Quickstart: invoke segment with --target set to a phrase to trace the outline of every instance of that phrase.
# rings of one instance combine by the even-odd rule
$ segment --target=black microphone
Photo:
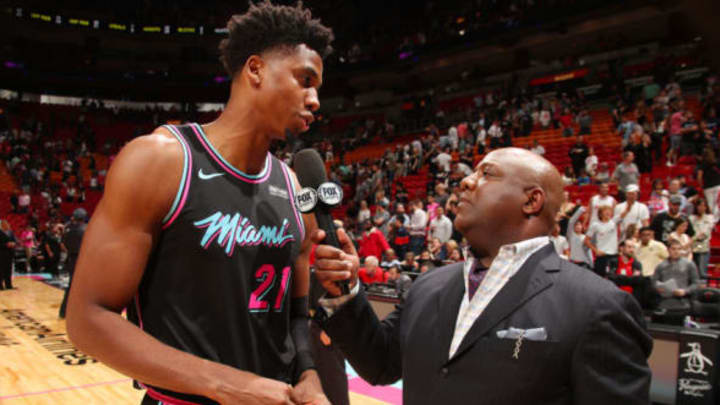
[[[302,213],[314,213],[318,227],[326,232],[324,243],[338,248],[342,248],[337,237],[337,232],[330,210],[342,202],[342,188],[338,185],[328,181],[323,160],[317,151],[313,149],[303,149],[295,154],[293,161],[293,168],[297,175],[298,180],[302,188],[297,194],[295,204]],[[338,285],[343,295],[349,294],[349,281],[339,281]]]

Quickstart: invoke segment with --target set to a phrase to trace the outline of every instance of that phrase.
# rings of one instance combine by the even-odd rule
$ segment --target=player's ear
[[[246,75],[251,86],[256,88],[260,86],[262,82],[264,74],[265,62],[259,55],[251,55],[246,62],[244,69]]]

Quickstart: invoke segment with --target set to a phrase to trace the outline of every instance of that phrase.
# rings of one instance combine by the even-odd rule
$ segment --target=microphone
[[[328,181],[323,160],[316,150],[307,148],[297,152],[293,160],[293,167],[302,188],[296,195],[295,204],[302,213],[314,213],[318,227],[326,232],[324,243],[341,249],[337,236],[337,231],[330,212],[332,208],[339,205],[342,201],[343,195],[342,188],[338,185]],[[337,283],[343,295],[349,294],[349,281],[342,281]]]

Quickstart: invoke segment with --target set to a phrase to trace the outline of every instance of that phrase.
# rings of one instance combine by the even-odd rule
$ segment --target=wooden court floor
[[[63,292],[42,282],[26,278],[15,278],[13,282],[17,289],[0,291],[0,404],[16,405],[75,404],[87,405],[102,404],[139,404],[144,392],[133,389],[131,380],[78,351],[71,344],[66,334],[65,321],[59,319],[57,315]],[[381,405],[386,403],[366,396],[351,393],[351,405]]]

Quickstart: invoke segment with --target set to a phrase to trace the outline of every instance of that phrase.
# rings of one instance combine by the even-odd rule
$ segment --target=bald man
[[[461,184],[462,192],[454,225],[470,243],[465,262],[447,266],[422,275],[414,283],[404,303],[380,323],[357,283],[357,256],[345,233],[339,233],[342,250],[323,245],[317,248],[316,274],[329,295],[322,301],[324,308],[323,326],[362,377],[373,384],[389,384],[403,378],[405,405],[440,404],[585,404],[648,404],[651,375],[647,362],[653,342],[646,332],[641,310],[633,298],[607,281],[559,257],[548,238],[563,198],[561,176],[545,158],[523,149],[507,148],[490,152]],[[337,280],[350,280],[351,294],[340,296]],[[324,235],[318,230],[312,237],[319,242]]]

